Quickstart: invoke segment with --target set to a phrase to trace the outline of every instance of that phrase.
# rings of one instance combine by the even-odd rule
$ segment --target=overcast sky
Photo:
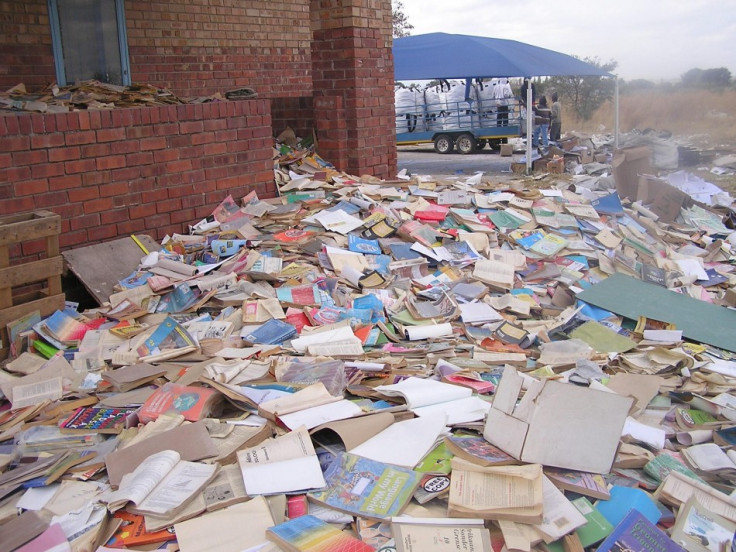
[[[484,36],[516,40],[578,57],[596,57],[603,61],[614,60],[618,62],[617,74],[624,79],[676,80],[689,69],[727,67],[736,79],[736,0],[615,0],[610,2],[567,0],[550,1],[526,0],[401,0],[409,23],[413,25],[412,35],[439,32]]]

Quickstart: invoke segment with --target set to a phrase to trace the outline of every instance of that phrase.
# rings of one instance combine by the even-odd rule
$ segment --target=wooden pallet
[[[47,210],[39,210],[28,213],[0,217],[0,338],[2,342],[0,349],[0,358],[7,356],[8,343],[7,324],[35,310],[39,310],[41,315],[46,316],[57,310],[63,310],[65,298],[61,286],[61,276],[63,269],[63,260],[59,252],[60,216]],[[23,263],[10,263],[10,247],[24,242],[45,239],[45,259]]]

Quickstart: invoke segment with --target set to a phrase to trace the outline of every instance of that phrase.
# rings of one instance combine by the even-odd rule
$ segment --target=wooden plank
[[[34,261],[5,268],[0,268],[0,289],[9,288],[25,284],[47,280],[55,279],[60,289],[60,276],[63,270],[63,259],[60,255],[52,258]],[[49,288],[50,295],[55,295],[61,292],[61,290],[54,291]]]
[[[60,216],[49,211],[38,211],[25,215],[15,215],[0,218],[0,245],[5,245],[42,238],[54,235],[59,235],[61,230],[60,220]]]
[[[92,245],[61,252],[70,271],[76,275],[95,300],[101,305],[108,300],[110,295],[115,292],[113,288],[119,281],[128,276],[137,268],[144,253],[131,237],[126,237],[99,244]],[[135,235],[150,252],[160,250],[161,246],[148,235]]]
[[[0,309],[12,306],[12,289],[8,287],[0,290]],[[5,245],[0,245],[0,269],[5,270],[9,265],[9,248]]]

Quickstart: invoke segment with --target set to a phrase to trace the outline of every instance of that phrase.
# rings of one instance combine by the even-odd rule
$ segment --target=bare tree
[[[569,102],[578,116],[585,120],[589,119],[595,110],[602,104],[613,97],[615,85],[613,79],[596,76],[556,76],[547,80],[545,89],[555,89],[562,98]],[[611,73],[618,66],[618,62],[611,60],[605,63],[596,58],[584,58],[584,61]]]
[[[392,13],[393,35],[394,38],[409,36],[414,26],[410,24],[406,16],[403,11],[404,7],[402,2],[398,1],[392,3]]]

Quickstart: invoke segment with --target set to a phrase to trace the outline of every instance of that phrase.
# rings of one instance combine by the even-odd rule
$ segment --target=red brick
[[[96,136],[94,131],[88,130],[90,131],[69,132],[65,134],[65,143],[70,146],[77,145],[91,144],[96,142]]]
[[[48,161],[48,153],[44,150],[33,150],[29,151],[16,152],[12,154],[13,163],[16,165],[30,165],[44,163]]]
[[[60,133],[56,133],[52,134],[32,135],[30,145],[31,149],[36,149],[58,147],[63,146],[65,142],[64,135]]]
[[[96,159],[96,164],[97,170],[119,169],[126,166],[126,160],[125,156],[117,155],[118,156],[100,157]]]
[[[81,146],[81,158],[98,157],[103,156],[110,155],[112,148],[110,144],[91,144],[93,145]]]
[[[100,218],[101,224],[105,224],[116,223],[129,220],[129,215],[127,207],[122,209],[117,209],[105,211],[100,214]]]
[[[100,224],[100,213],[95,213],[71,219],[70,223],[70,227],[72,231],[73,231],[85,228],[89,228],[97,226]]]
[[[96,186],[110,182],[111,178],[111,174],[110,171],[96,171],[82,174],[82,182],[84,186]]]
[[[54,207],[56,211],[56,206],[65,206],[68,202],[68,197],[66,191],[55,191],[36,195],[33,199],[35,203],[35,208],[43,208]]]
[[[79,245],[85,245],[88,243],[87,230],[83,229],[72,232],[68,232],[61,235],[59,239],[60,246],[63,248],[68,248]]]
[[[153,203],[143,203],[145,204],[132,206],[129,209],[129,215],[130,219],[134,219],[145,218],[154,215],[156,212],[156,205]]]
[[[153,152],[154,162],[157,163],[163,163],[174,160],[179,159],[179,153],[178,149],[166,149]]]
[[[0,214],[5,215],[33,210],[36,206],[34,197],[30,196],[26,196],[21,198],[14,198],[1,202],[0,203]]]
[[[40,194],[48,191],[49,185],[47,180],[35,180],[31,181],[28,181],[17,183],[13,186],[15,196],[22,196]]]
[[[84,188],[72,189],[67,192],[70,202],[82,202],[98,198],[99,196],[99,191],[97,187],[82,187]]]
[[[45,178],[64,175],[65,169],[64,164],[60,163],[51,163],[47,164],[32,165],[30,168],[33,178]]]
[[[142,151],[155,150],[160,150],[166,148],[166,139],[162,137],[151,137],[151,138],[140,139],[140,147]]]
[[[146,165],[154,162],[153,152],[140,152],[138,153],[133,153],[126,155],[126,162],[128,166],[139,165]]]
[[[86,214],[94,213],[111,209],[113,207],[113,203],[111,198],[101,198],[99,199],[91,200],[84,203],[84,210]]]
[[[6,137],[0,138],[0,151],[7,152],[24,151],[29,149],[30,145],[30,141],[29,137],[25,136],[18,136],[16,137]]]
[[[206,144],[204,147],[204,151],[205,155],[216,155],[223,154],[227,152],[227,144],[223,143],[215,143],[211,144]]]
[[[147,203],[151,203],[159,201],[168,198],[168,194],[167,190],[163,188],[159,188],[154,190],[142,192],[141,196],[142,202]]]
[[[170,213],[179,211],[181,208],[181,200],[177,199],[173,200],[168,199],[164,201],[160,201],[156,203],[156,209],[158,213]]]
[[[99,195],[102,197],[114,196],[126,194],[129,192],[129,182],[115,182],[101,186],[100,185],[99,191]]]
[[[171,173],[182,172],[188,171],[192,169],[192,164],[190,160],[180,160],[166,163],[165,168],[167,173]]]
[[[53,191],[58,190],[64,190],[76,188],[82,185],[82,180],[81,175],[77,174],[75,175],[69,175],[65,176],[53,177],[49,178],[49,189]]]
[[[138,178],[141,174],[141,169],[138,167],[125,167],[127,168],[122,168],[111,171],[111,182],[127,181],[132,180]]]
[[[123,140],[126,138],[126,128],[104,128],[96,131],[97,141],[100,142],[110,142],[114,141]]]
[[[83,173],[88,172],[94,171],[96,168],[96,164],[94,159],[87,159],[83,160],[68,161],[63,165],[67,174]]]
[[[64,147],[62,148],[58,148],[50,149],[48,153],[48,157],[50,162],[61,162],[66,161],[75,160],[80,158],[80,147]]]
[[[170,215],[167,213],[162,213],[145,218],[145,224],[147,229],[154,229],[170,224]]]
[[[117,224],[118,236],[125,236],[134,233],[139,232],[145,229],[145,219],[138,219],[136,220],[130,220],[123,222]]]

